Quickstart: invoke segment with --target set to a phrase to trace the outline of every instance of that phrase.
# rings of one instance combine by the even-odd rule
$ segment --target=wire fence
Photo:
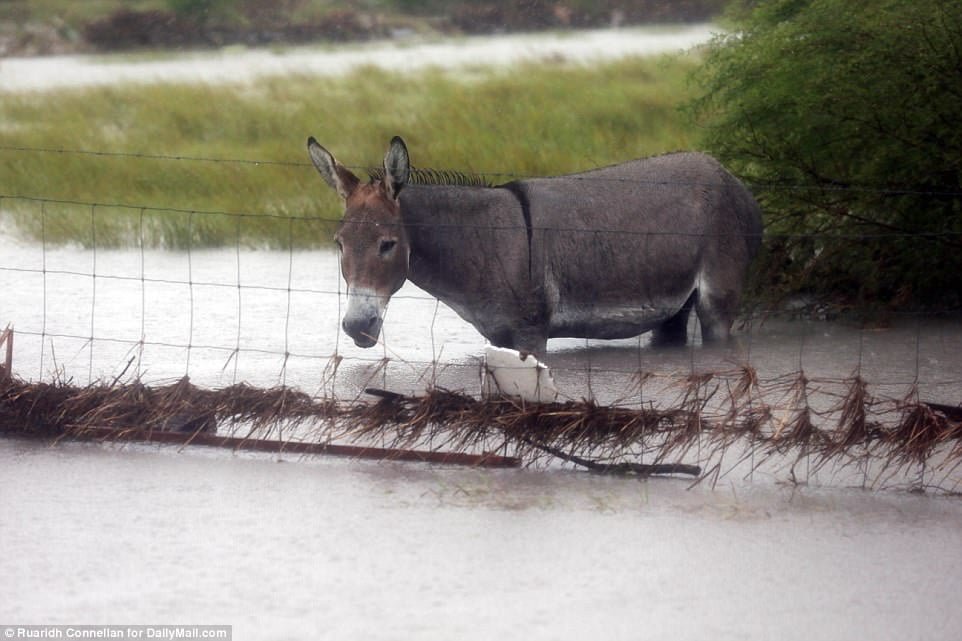
[[[368,351],[357,347],[341,331],[346,292],[334,249],[303,249],[302,235],[336,219],[304,215],[192,210],[147,203],[131,204],[50,198],[40,194],[0,193],[0,209],[30,210],[40,231],[37,242],[6,240],[0,253],[0,322],[14,327],[12,372],[21,385],[86,390],[128,390],[141,384],[179,393],[183,410],[200,407],[178,382],[190,380],[192,390],[283,389],[303,394],[293,414],[285,416],[283,399],[262,416],[239,411],[236,398],[206,398],[220,428],[243,415],[246,426],[313,420],[310,430],[288,432],[288,438],[371,439],[390,446],[512,451],[532,461],[551,457],[615,467],[689,459],[703,465],[703,478],[745,470],[748,475],[777,459],[782,476],[838,479],[869,486],[894,485],[957,491],[962,450],[958,410],[962,387],[962,334],[954,308],[889,312],[884,328],[831,318],[833,306],[813,298],[746,310],[738,319],[733,343],[722,346],[701,345],[694,317],[689,324],[687,346],[668,350],[651,345],[648,335],[613,341],[552,339],[546,359],[560,396],[542,411],[520,402],[480,397],[485,339],[450,308],[409,283],[393,296],[379,344]],[[184,217],[189,231],[213,217],[235,220],[236,242],[214,249],[191,239],[178,252],[151,246],[150,217]],[[45,426],[169,424],[173,404],[163,404],[164,419],[148,413],[113,415],[117,398],[99,397],[99,405],[68,416],[62,404]],[[309,163],[160,155],[105,151],[0,147],[0,151],[206,163],[273,164],[308,170]],[[244,220],[270,220],[287,227],[282,250],[248,248],[239,229]],[[46,228],[53,207],[86,221],[81,244],[64,244],[47,239]],[[819,240],[855,244],[869,238],[943,238],[957,243],[962,235],[951,231],[925,234],[888,230],[862,234],[830,234]],[[128,215],[131,246],[123,250],[98,240],[98,227],[120,209]],[[625,230],[566,227],[537,231],[585,235],[585,244],[598,243],[599,235],[624,236]],[[962,196],[953,192],[862,187],[844,187],[885,195]],[[20,433],[27,416],[19,408],[3,424]],[[514,225],[477,227],[525,234],[523,220]],[[702,188],[707,184],[656,182],[644,186]],[[484,172],[484,176],[510,181],[525,177],[505,172]],[[805,189],[803,185],[752,185],[753,189]],[[364,395],[372,387],[389,396]]]

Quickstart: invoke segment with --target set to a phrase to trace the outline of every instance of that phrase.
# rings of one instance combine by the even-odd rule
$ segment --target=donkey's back
[[[705,341],[728,336],[736,312],[748,266],[758,250],[762,227],[759,207],[746,188],[710,156],[697,153],[678,153],[642,159],[579,174],[522,181],[514,186],[528,206],[531,234],[532,280],[542,284],[548,337],[624,338],[656,329],[655,339],[662,342],[685,341],[688,312],[695,308]]]

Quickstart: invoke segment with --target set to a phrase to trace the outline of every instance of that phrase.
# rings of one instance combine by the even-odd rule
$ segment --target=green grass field
[[[494,184],[516,177],[570,172],[695,145],[693,129],[678,108],[690,95],[687,78],[696,61],[686,56],[635,60],[587,68],[548,63],[503,71],[475,70],[457,77],[439,71],[400,76],[368,68],[342,78],[277,77],[248,86],[225,87],[157,85],[0,96],[0,208],[19,234],[29,238],[100,246],[147,245],[175,247],[235,244],[262,246],[313,246],[326,243],[340,211],[339,202],[308,163],[304,140],[312,134],[347,166],[364,167],[379,164],[391,135],[404,136],[416,167],[486,173]]]

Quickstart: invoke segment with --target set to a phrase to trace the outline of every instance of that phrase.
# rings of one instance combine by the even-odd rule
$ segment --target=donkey
[[[389,299],[407,279],[450,306],[495,346],[544,355],[548,338],[567,337],[612,339],[632,337],[653,330],[653,343],[685,343],[689,311],[696,310],[704,342],[729,338],[748,267],[760,246],[762,230],[760,209],[750,192],[714,159],[701,153],[673,153],[564,176],[518,180],[497,186],[475,184],[466,176],[412,170],[406,145],[400,137],[392,138],[381,169],[365,183],[312,138],[308,139],[309,156],[322,177],[343,199],[346,210],[335,236],[349,299],[341,326],[359,347],[372,347],[377,341]]]

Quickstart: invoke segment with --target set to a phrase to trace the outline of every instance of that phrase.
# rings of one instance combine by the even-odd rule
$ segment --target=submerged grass
[[[691,96],[686,79],[695,61],[686,56],[632,60],[586,68],[551,62],[498,71],[478,69],[455,75],[440,71],[399,75],[368,67],[341,78],[277,77],[237,86],[159,85],[116,87],[0,96],[0,209],[21,235],[49,242],[104,246],[145,245],[173,247],[243,244],[262,246],[314,246],[326,243],[341,209],[338,201],[309,165],[304,140],[312,134],[349,167],[379,164],[391,135],[405,137],[415,166],[485,173],[495,184],[521,176],[570,172],[691,146],[693,133],[676,107]]]

